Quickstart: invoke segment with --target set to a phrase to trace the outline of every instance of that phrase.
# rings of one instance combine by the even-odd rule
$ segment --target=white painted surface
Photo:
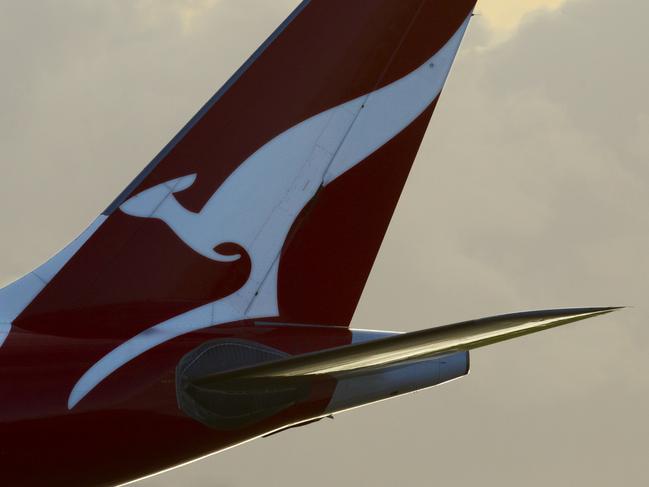
[[[68,404],[71,409],[98,384],[113,372],[134,358],[158,345],[183,334],[211,326],[238,320],[277,316],[277,268],[280,252],[294,220],[320,187],[345,173],[398,134],[420,115],[440,93],[469,21],[469,16],[457,32],[441,50],[423,65],[405,77],[377,91],[319,114],[293,127],[267,143],[239,166],[216,191],[199,213],[192,212],[180,205],[173,193],[191,186],[197,177],[193,174],[158,185],[131,198],[121,205],[120,210],[132,216],[161,219],[184,243],[198,253],[215,261],[232,261],[240,257],[217,254],[213,248],[221,243],[234,242],[243,247],[251,257],[252,269],[248,282],[237,292],[223,299],[173,318],[139,334],[113,350],[88,370],[73,388]]]
[[[357,119],[339,150],[326,174],[324,184],[329,183],[360,162],[391,140],[414,121],[440,94],[450,71],[453,61],[470,20],[469,16],[460,28],[443,48],[423,65],[407,76],[371,94],[367,100]]]
[[[44,287],[46,283],[32,272],[31,272],[1,290],[0,291],[0,322],[11,324],[14,320],[25,308]]]
[[[2,346],[11,329],[11,324],[9,323],[0,323],[0,347]]]
[[[104,215],[100,215],[75,239],[63,249],[35,270],[32,272],[46,283],[49,283],[62,268],[87,241],[108,217]]]
[[[85,231],[63,249],[38,268],[0,290],[0,348],[11,330],[12,323],[54,277],[107,218],[102,215],[95,220]]]
[[[371,341],[383,338],[386,338],[397,335],[402,334],[402,332],[383,331],[375,330],[349,329],[352,334],[352,344],[357,344]]]
[[[337,378],[336,388],[326,411],[332,413],[346,410],[399,395],[434,386],[465,375],[468,368],[468,353],[457,353],[440,357],[424,359],[414,362],[374,369],[366,369],[356,374]]]

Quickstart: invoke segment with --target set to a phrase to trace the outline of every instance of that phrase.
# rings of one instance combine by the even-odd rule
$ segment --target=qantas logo
[[[213,210],[220,208],[218,202],[214,205],[208,204],[201,213],[194,213],[187,210],[178,203],[173,193],[185,190],[193,184],[196,178],[195,174],[173,180],[145,191],[127,201],[120,207],[123,212],[136,217],[157,218],[165,222],[176,235],[196,252],[210,259],[222,262],[231,262],[239,259],[241,255],[223,255],[216,250],[221,244],[234,241],[235,237],[226,237],[228,229],[224,228],[227,222],[223,215]],[[220,200],[224,194],[219,192]]]
[[[116,348],[91,367],[74,386],[67,407],[72,408],[106,377],[126,363],[156,346],[181,335],[212,326],[239,320],[280,315],[277,300],[277,280],[280,253],[288,233],[298,215],[318,190],[361,162],[411,124],[439,96],[468,23],[468,17],[457,32],[439,52],[419,68],[403,78],[374,92],[319,114],[295,126],[271,140],[240,165],[213,194],[200,212],[191,212],[180,204],[174,194],[192,186],[198,176],[191,174],[169,181],[141,192],[122,204],[119,210],[134,217],[159,219],[190,248],[206,258],[221,262],[231,262],[241,258],[241,254],[228,255],[218,251],[220,245],[233,242],[249,253],[253,268],[246,284],[233,294],[170,319],[143,332]]]

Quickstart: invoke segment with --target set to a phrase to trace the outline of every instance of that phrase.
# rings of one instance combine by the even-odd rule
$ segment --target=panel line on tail
[[[607,314],[622,309],[616,307],[548,310],[517,313],[485,318],[417,331],[310,353],[230,371],[211,374],[194,380],[194,384],[203,387],[210,387],[230,381],[256,379],[290,378],[334,374],[344,374],[369,368],[386,366],[417,359],[437,357],[444,354],[464,352],[564,325]]]
[[[295,219],[321,186],[328,173],[329,182],[357,165],[404,130],[438,98],[471,17],[469,14],[445,45],[421,66],[402,78],[378,90],[306,120],[268,142],[237,168],[216,191],[198,214],[188,212],[175,198],[167,182],[144,191],[123,203],[120,207],[125,213],[135,216],[150,215],[165,222],[184,243],[200,254],[209,258],[218,242],[233,242],[245,249],[251,257],[252,271],[245,285],[233,294],[150,327],[112,350],[84,373],[72,390],[68,404],[71,408],[108,376],[128,362],[158,345],[178,336],[215,325],[240,320],[277,316],[277,272],[271,272]],[[358,131],[338,143],[348,146],[331,173],[330,159],[313,160],[314,149],[332,114],[361,105],[364,99],[368,117],[356,118]],[[266,288],[276,296],[264,296],[263,306],[252,306],[265,281],[272,280]],[[149,194],[166,193],[165,204],[155,205],[151,214]],[[293,185],[300,178],[307,182],[307,186]],[[231,218],[235,208],[241,218]],[[205,313],[213,318],[205,320]],[[193,319],[198,313],[202,319]]]
[[[1,348],[8,335],[11,330],[11,324],[9,323],[0,323],[0,346]]]
[[[285,30],[298,15],[307,7],[311,0],[303,0],[275,31],[269,36],[234,74],[228,80],[204,105],[190,120],[123,191],[118,196],[106,209],[102,214],[108,216],[113,213],[157,166],[192,129],[203,117],[241,77],[255,62],[264,52]]]
[[[52,280],[56,275],[69,261],[106,220],[106,216],[100,215],[78,236],[61,250],[37,268],[15,281],[0,290],[0,346],[1,348],[11,330],[13,322],[17,317],[39,294]]]

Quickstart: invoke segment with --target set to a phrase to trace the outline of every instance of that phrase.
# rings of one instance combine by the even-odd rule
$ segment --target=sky
[[[200,487],[357,485],[390,486],[445,482],[455,485],[508,486],[641,485],[648,476],[649,342],[647,295],[649,280],[649,141],[649,66],[646,61],[648,4],[630,0],[481,0],[427,134],[354,319],[355,327],[406,331],[512,311],[560,307],[626,305],[633,307],[617,314],[473,352],[471,375],[448,385],[368,407],[237,448],[141,483],[137,487],[164,487],[187,483]],[[83,0],[4,1],[0,2],[0,55],[4,61],[0,107],[0,220],[2,224],[0,282],[7,283],[39,264],[81,231],[125,186],[299,2],[292,0],[119,0],[88,2]]]

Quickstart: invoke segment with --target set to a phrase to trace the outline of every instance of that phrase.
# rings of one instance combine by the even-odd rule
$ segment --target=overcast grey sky
[[[648,4],[635,0],[483,0],[468,32],[354,320],[355,326],[405,331],[497,313],[565,306],[634,305],[621,313],[481,350],[472,355],[472,375],[445,386],[347,413],[336,418],[245,445],[195,464],[137,484],[141,487],[168,487],[182,483],[199,487],[364,485],[416,485],[445,482],[453,485],[598,486],[646,484],[649,452],[649,339],[647,295],[649,280],[649,119]],[[299,2],[292,0],[202,0],[24,1],[0,0],[0,53],[4,63],[0,103],[0,220],[2,224],[0,282],[7,282],[30,270],[66,243],[100,212]]]

